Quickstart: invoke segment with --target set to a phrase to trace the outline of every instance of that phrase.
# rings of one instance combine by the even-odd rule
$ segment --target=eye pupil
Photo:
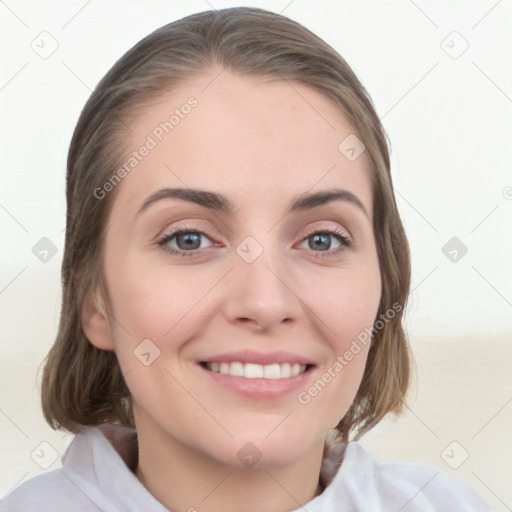
[[[323,250],[327,250],[331,247],[330,235],[324,234],[316,234],[311,237],[314,241],[314,246]]]
[[[177,244],[180,249],[197,249],[200,245],[200,233],[188,233],[182,234],[177,236],[176,241]],[[179,242],[184,240],[184,246]]]

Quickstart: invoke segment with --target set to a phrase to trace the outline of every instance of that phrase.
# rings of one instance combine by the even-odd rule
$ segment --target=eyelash
[[[170,241],[177,236],[183,234],[192,233],[202,235],[209,238],[207,234],[196,228],[184,226],[180,226],[179,228],[163,236],[157,243],[167,252],[171,254],[186,257],[195,255],[202,249],[196,249],[188,251],[173,249],[166,245]],[[351,242],[348,236],[341,231],[334,229],[318,230],[318,229],[310,232],[300,241],[303,242],[313,235],[318,234],[331,235],[338,239],[341,245],[337,248],[333,250],[323,251],[312,251],[315,252],[324,253],[327,255],[319,257],[333,257],[337,255],[346,248],[351,246]]]

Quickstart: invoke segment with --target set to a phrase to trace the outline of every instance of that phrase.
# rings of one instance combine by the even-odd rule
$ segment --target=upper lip
[[[210,363],[215,362],[219,363],[224,362],[228,363],[233,362],[250,363],[263,365],[288,363],[292,364],[297,363],[301,365],[311,365],[315,364],[309,358],[288,352],[280,351],[264,353],[253,351],[240,351],[234,352],[224,353],[209,357],[202,360],[200,362]]]

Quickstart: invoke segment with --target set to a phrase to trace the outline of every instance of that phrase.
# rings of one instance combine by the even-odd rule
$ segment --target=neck
[[[139,443],[139,456],[135,474],[140,481],[159,502],[173,512],[231,512],[287,512],[298,509],[322,492],[319,478],[323,452],[323,442],[290,466],[265,469],[241,469],[226,465],[172,439],[161,431],[148,433],[137,428]]]

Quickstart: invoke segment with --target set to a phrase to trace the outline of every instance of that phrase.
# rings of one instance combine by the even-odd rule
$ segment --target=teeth
[[[263,367],[263,377],[267,379],[277,379],[281,377],[281,374],[280,365],[276,363],[276,364],[267,365]]]
[[[228,365],[228,373],[235,376],[244,376],[244,368],[243,364],[238,362],[231,363],[231,365]]]
[[[283,363],[280,368],[281,372],[281,377],[286,378],[291,376],[291,365],[288,363]]]
[[[247,363],[249,364],[245,364],[243,373],[245,378],[263,378],[264,371],[263,366],[257,364],[253,364]],[[230,367],[230,374],[232,374],[231,371],[231,364]]]
[[[228,363],[226,362],[213,362],[211,363],[206,363],[207,368],[212,371],[218,373],[235,376],[249,378],[255,378],[276,379],[292,377],[304,373],[306,369],[306,365],[285,363],[281,364],[276,363],[264,366],[259,364],[235,362]]]

